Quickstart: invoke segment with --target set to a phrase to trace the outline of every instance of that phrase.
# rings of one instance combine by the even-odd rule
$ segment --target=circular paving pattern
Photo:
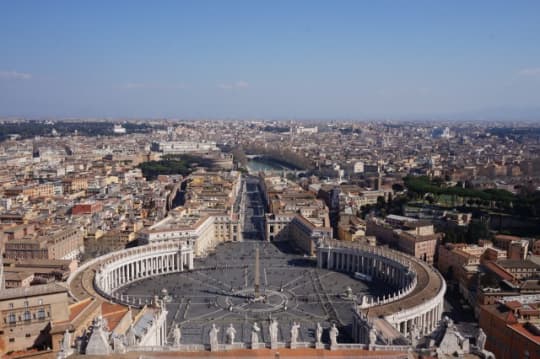
[[[261,328],[260,341],[269,342],[268,324],[273,317],[279,322],[279,341],[289,341],[291,324],[297,321],[300,325],[299,341],[314,341],[314,330],[318,321],[325,329],[335,322],[340,329],[340,342],[350,342],[348,334],[350,330],[353,298],[365,295],[379,296],[391,291],[387,286],[374,283],[367,285],[348,274],[316,268],[315,260],[296,253],[284,243],[276,244],[259,241],[220,244],[210,256],[195,261],[195,271],[176,273],[141,280],[121,288],[120,293],[144,300],[163,293],[163,289],[167,290],[168,327],[170,331],[177,323],[182,331],[182,342],[187,344],[194,343],[208,343],[208,332],[214,322],[219,329],[219,342],[224,342],[225,329],[231,324],[237,329],[237,341],[249,342],[252,324],[256,321]],[[255,270],[255,247],[259,247],[260,257],[259,298],[254,297]],[[322,341],[328,340],[326,330]]]
[[[228,311],[244,313],[269,313],[283,310],[287,310],[288,306],[290,292],[281,292],[269,289],[266,289],[261,295],[260,299],[257,300],[253,297],[254,291],[253,287],[233,292],[217,297],[217,304]]]

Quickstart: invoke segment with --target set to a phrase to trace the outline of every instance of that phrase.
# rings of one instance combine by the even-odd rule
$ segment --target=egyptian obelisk
[[[259,255],[259,248],[260,247],[256,246],[255,257],[255,262],[254,283],[254,295],[255,299],[259,298],[260,296],[260,280]]]

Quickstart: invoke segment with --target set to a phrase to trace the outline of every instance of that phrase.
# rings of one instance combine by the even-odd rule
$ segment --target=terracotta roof
[[[513,275],[512,275],[495,263],[493,262],[486,262],[484,265],[487,269],[500,277],[501,279],[506,280],[512,281],[514,279]]]
[[[71,322],[86,308],[91,304],[92,300],[91,298],[87,298],[85,299],[69,306],[70,315],[69,316],[69,321]]]
[[[522,239],[521,237],[514,236],[501,234],[497,234],[496,236],[495,234],[495,239],[499,240],[508,241],[516,241]]]
[[[529,260],[511,259],[507,259],[503,260],[500,260],[496,263],[502,267],[509,268],[530,268],[539,269],[540,267],[539,265]]]
[[[512,324],[507,326],[538,345],[540,345],[540,335],[536,335],[524,327],[524,324],[519,323],[515,323],[517,324]]]
[[[128,311],[128,307],[121,305],[107,302],[103,302],[101,310],[103,318],[107,319],[109,330],[114,330],[121,320],[125,315]]]

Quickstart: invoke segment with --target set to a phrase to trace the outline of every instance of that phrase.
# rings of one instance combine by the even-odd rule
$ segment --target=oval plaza
[[[442,316],[446,285],[441,275],[426,262],[392,249],[354,242],[333,240],[320,203],[305,194],[296,199],[281,186],[283,179],[242,178],[231,174],[203,173],[192,178],[186,205],[171,212],[165,220],[144,230],[140,238],[142,245],[96,258],[80,267],[69,279],[70,293],[75,299],[96,298],[126,306],[134,312],[133,321],[126,331],[118,334],[124,339],[108,341],[106,352],[93,351],[92,337],[104,334],[96,322],[87,343],[87,354],[105,354],[113,352],[160,350],[171,351],[213,351],[272,348],[381,351],[399,357],[420,339],[435,330]],[[208,182],[219,183],[221,191],[207,194]],[[270,221],[277,216],[281,219],[279,228]],[[147,313],[151,309],[151,317],[136,314]],[[272,225],[272,238],[268,234]]]

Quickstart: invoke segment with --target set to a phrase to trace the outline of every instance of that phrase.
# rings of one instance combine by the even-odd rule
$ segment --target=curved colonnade
[[[193,269],[193,262],[194,256],[192,247],[180,241],[160,242],[127,249],[110,253],[87,262],[71,275],[68,281],[71,296],[80,300],[85,297],[98,295],[109,300],[136,307],[140,307],[151,302],[150,298],[143,302],[140,298],[136,300],[125,296],[120,296],[115,293],[119,288],[136,281],[153,276]],[[91,287],[89,282],[88,273],[92,274]]]
[[[381,281],[395,289],[391,294],[376,298],[365,296],[353,307],[352,337],[356,343],[391,345],[406,344],[406,340],[411,338],[411,334],[418,335],[427,335],[433,331],[442,315],[443,299],[446,289],[445,283],[441,275],[423,261],[391,249],[362,245],[354,243],[331,240],[325,241],[317,249],[317,265],[322,268],[354,274],[358,272],[372,276],[374,282]],[[193,248],[180,241],[159,242],[111,253],[87,262],[71,275],[68,281],[71,295],[76,299],[99,296],[112,301],[135,307],[142,307],[149,302],[115,294],[118,289],[130,283],[149,277],[193,269]],[[377,336],[377,341],[370,340],[370,334],[374,329]]]
[[[326,241],[318,248],[317,255],[318,267],[353,273],[358,272],[372,276],[374,281],[381,281],[395,288],[395,292],[386,296],[375,298],[364,298],[355,306],[354,311],[352,335],[355,340],[361,343],[368,343],[370,330],[375,329],[378,338],[387,344],[394,342],[399,338],[424,335],[431,333],[436,327],[442,316],[444,295],[446,291],[446,284],[440,273],[421,260],[391,249],[338,241]]]

